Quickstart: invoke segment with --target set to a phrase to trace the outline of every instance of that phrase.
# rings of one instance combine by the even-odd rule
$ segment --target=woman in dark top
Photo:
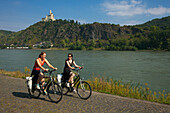
[[[82,67],[77,65],[73,59],[73,54],[71,53],[68,54],[68,59],[65,60],[64,75],[65,73],[66,78],[68,81],[69,82],[73,85],[71,86],[75,85],[73,83],[73,79],[75,75],[73,72],[70,71],[73,69],[75,69],[75,67],[77,68],[84,68]],[[75,66],[74,68],[73,65]]]

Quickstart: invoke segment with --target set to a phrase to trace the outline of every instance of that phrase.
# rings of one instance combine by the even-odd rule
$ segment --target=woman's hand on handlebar
[[[79,69],[83,69],[84,67],[85,66],[81,66],[80,68],[79,66]]]
[[[50,70],[48,69],[43,70],[47,72]]]
[[[57,68],[54,68],[54,70],[57,70]]]

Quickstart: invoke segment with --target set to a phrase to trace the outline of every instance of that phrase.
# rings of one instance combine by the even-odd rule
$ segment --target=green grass
[[[124,83],[121,81],[120,80],[106,79],[103,77],[93,77],[93,79],[87,81],[90,85],[93,91],[97,91],[98,92],[110,94],[117,95],[125,97],[133,98],[138,99],[150,101],[155,102],[167,104],[170,104],[170,93],[166,94],[165,95],[164,91],[160,92],[152,92],[148,86],[146,82],[144,88],[143,86],[139,84],[133,84],[132,82]]]
[[[145,83],[144,87],[140,84],[133,84],[132,82],[124,83],[120,80],[115,80],[107,78],[107,79],[103,77],[93,77],[93,79],[87,81],[90,85],[93,91],[115,95],[119,95],[120,96],[132,98],[144,100],[161,103],[166,104],[170,104],[170,93],[166,94],[165,93],[164,91],[160,92],[152,92],[148,86],[148,85],[149,84]],[[26,67],[25,68],[25,73],[18,71],[11,72],[3,70],[0,70],[0,74],[4,74],[12,77],[23,78],[25,79],[28,76],[30,76],[30,69]]]
[[[25,69],[25,73],[24,73],[20,71],[10,71],[0,70],[0,74],[4,74],[12,77],[21,78],[25,79],[26,77],[30,76],[30,69],[26,67],[23,69]]]

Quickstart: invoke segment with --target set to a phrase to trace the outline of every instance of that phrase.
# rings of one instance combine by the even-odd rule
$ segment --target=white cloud
[[[140,4],[142,2],[140,1],[131,0],[132,4]]]
[[[143,14],[148,14],[146,13],[153,15],[160,15],[168,13],[170,13],[170,8],[166,8],[162,7],[154,8],[147,9],[145,5],[142,5],[142,2],[140,1],[131,0],[130,2],[125,1],[121,1],[117,3],[114,3],[106,2],[102,4],[103,7],[105,12],[106,12],[107,15],[116,16],[131,16]]]
[[[170,13],[170,8],[165,8],[161,6],[157,7],[159,8],[151,8],[147,10],[148,13],[154,15],[159,15],[163,14]]]

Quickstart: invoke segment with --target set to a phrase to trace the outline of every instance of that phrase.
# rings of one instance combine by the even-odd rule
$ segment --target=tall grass
[[[88,80],[88,82],[90,85],[93,91],[95,91],[105,93],[116,95],[138,99],[150,101],[162,103],[166,104],[170,104],[170,93],[166,94],[165,95],[164,91],[160,92],[152,92],[148,86],[148,85],[146,82],[144,88],[142,85],[138,84],[133,84],[132,82],[124,83],[120,80],[106,79],[103,77],[93,77],[93,79],[92,80]]]
[[[12,77],[20,78],[24,78],[24,79],[29,76],[30,76],[30,69],[26,67],[24,68],[25,72],[26,73],[24,73],[20,71],[6,71],[1,69],[0,72],[0,74],[4,74]]]

